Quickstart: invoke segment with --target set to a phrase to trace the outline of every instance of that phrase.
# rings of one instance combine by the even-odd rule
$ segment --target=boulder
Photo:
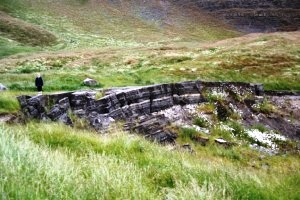
[[[192,140],[202,145],[203,146],[207,146],[205,145],[209,142],[209,138],[199,136],[196,136],[192,137]]]
[[[99,114],[96,112],[92,112],[87,115],[86,118],[89,122],[92,127],[98,131],[104,131],[108,129],[111,123],[113,123],[115,120],[107,115]]]
[[[59,101],[58,103],[60,108],[61,109],[65,111],[67,111],[70,107],[70,105],[69,98],[66,97],[60,100]]]
[[[51,120],[56,121],[63,115],[66,111],[60,108],[59,105],[54,105],[51,109],[49,113],[47,114]]]
[[[0,83],[0,91],[8,90],[7,89],[7,87]]]
[[[84,85],[89,86],[95,86],[99,83],[95,80],[90,78],[86,78],[83,82]]]
[[[141,117],[135,122],[130,121],[124,125],[124,129],[139,133],[139,134],[144,135],[145,138],[151,140],[151,141],[155,141],[159,143],[165,143],[163,144],[170,143],[175,143],[175,140],[178,136],[165,128],[169,123],[168,119],[163,115],[153,115],[151,116],[143,116]]]
[[[194,153],[195,152],[192,148],[190,144],[186,143],[188,144],[184,144],[180,147],[183,147],[181,148],[189,152],[190,153]]]
[[[69,98],[67,97],[64,98],[58,101],[58,104],[56,104],[52,107],[47,116],[52,120],[55,121],[59,121],[67,125],[73,126],[73,123],[71,119],[68,114],[68,110],[70,109],[70,105]]]
[[[57,119],[58,121],[70,126],[73,126],[73,123],[71,119],[68,115],[69,114],[65,113],[63,114]]]
[[[227,148],[232,146],[236,144],[235,143],[227,141],[221,138],[217,138],[219,139],[215,139],[215,141],[216,143],[221,145]]]

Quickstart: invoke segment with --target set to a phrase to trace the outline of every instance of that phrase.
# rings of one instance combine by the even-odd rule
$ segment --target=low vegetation
[[[0,59],[4,58],[11,55],[22,53],[26,53],[35,52],[39,50],[39,48],[35,47],[25,46],[21,45],[18,43],[8,39],[0,36],[0,47],[1,45],[0,52]]]
[[[198,117],[194,119],[193,123],[196,125],[200,127],[204,127],[205,128],[209,127],[209,122],[204,118]]]
[[[20,108],[17,100],[15,94],[14,94],[10,92],[1,92],[0,99],[0,114],[3,113],[13,113],[18,112]]]
[[[148,142],[136,136],[131,136],[124,133],[116,127],[112,129],[109,135],[97,135],[92,132],[73,129],[59,124],[31,123],[26,126],[0,126],[0,167],[1,171],[0,178],[1,184],[0,191],[3,197],[7,198],[38,199],[50,198],[54,199],[75,198],[85,199],[90,198],[98,198],[113,199],[117,198],[144,199],[179,199],[183,198],[194,199],[275,199],[279,197],[283,199],[296,199],[299,195],[299,158],[292,156],[287,157],[283,156],[267,157],[261,160],[258,154],[247,148],[227,149],[213,145],[207,148],[199,147],[196,154],[192,154],[179,150],[171,151],[166,147]],[[248,154],[247,158],[242,155]]]

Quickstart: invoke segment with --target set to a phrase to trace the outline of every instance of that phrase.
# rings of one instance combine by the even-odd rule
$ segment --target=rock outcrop
[[[132,131],[139,133],[145,136],[145,138],[152,140],[150,141],[155,141],[161,143],[175,143],[175,139],[177,138],[177,134],[172,132],[171,131],[166,129],[166,127],[169,123],[168,119],[163,115],[153,115],[151,116],[143,116],[138,119],[138,120],[131,122],[126,123],[124,126],[125,130]]]
[[[8,90],[7,89],[7,87],[0,83],[0,91]]]
[[[49,95],[29,96],[22,96],[18,97],[23,114],[30,118],[45,120],[60,121],[71,126],[73,123],[69,115],[72,113],[77,117],[86,119],[94,129],[101,131],[108,127],[110,123],[116,120],[124,120],[131,122],[137,119],[136,123],[128,126],[128,128],[138,132],[153,140],[160,142],[173,142],[176,135],[164,129],[165,125],[169,122],[161,117],[149,118],[150,114],[178,105],[195,104],[208,101],[204,94],[210,91],[220,91],[240,94],[263,95],[264,91],[261,84],[257,84],[234,82],[214,82],[190,81],[189,82],[175,83],[154,85],[123,90],[111,90],[109,94],[98,100],[95,99],[95,92],[87,91],[62,93]]]
[[[300,0],[221,0],[196,0],[192,2],[188,0],[172,0],[181,5],[189,5],[193,4],[201,9],[208,11],[209,13],[226,22],[233,25],[238,29],[242,31],[250,32],[279,31],[294,31],[299,30],[300,24]]]

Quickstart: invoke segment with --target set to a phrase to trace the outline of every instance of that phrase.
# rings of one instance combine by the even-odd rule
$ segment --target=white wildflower
[[[285,141],[286,139],[285,137],[274,133],[273,131],[267,132],[260,132],[259,130],[255,129],[250,129],[252,130],[247,130],[246,132],[248,135],[250,137],[257,141],[267,145],[273,149],[277,149],[278,148],[274,140],[278,140]]]

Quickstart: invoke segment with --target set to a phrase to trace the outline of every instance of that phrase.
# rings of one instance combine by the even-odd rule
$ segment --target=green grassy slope
[[[18,42],[31,46],[48,46],[55,43],[56,41],[56,37],[52,34],[40,28],[29,23],[25,23],[24,21],[14,18],[3,12],[0,12],[0,31],[3,36],[10,38]]]
[[[16,58],[4,59],[0,62],[0,76],[2,83],[7,85],[10,89],[30,91],[34,90],[34,85],[32,80],[37,72],[41,72],[45,80],[45,91],[72,90],[83,88],[82,81],[88,77],[93,78],[100,82],[99,86],[104,87],[136,85],[144,85],[157,83],[181,81],[198,79],[205,80],[259,82],[265,84],[266,89],[281,90],[300,90],[299,67],[300,63],[299,50],[299,32],[292,32],[290,33],[258,34],[253,34],[238,38],[221,41],[216,43],[200,45],[199,44],[195,47],[185,47],[163,46],[155,48],[144,47],[132,48],[107,48],[96,50],[84,50],[68,52],[64,51],[53,53],[43,53],[32,56],[20,56]]]
[[[203,147],[198,150],[196,154],[191,154],[179,150],[171,151],[169,147],[163,147],[146,141],[138,137],[125,134],[120,130],[115,128],[109,136],[94,135],[92,132],[76,130],[59,124],[39,124],[31,123],[26,126],[0,127],[0,192],[5,199],[93,199],[97,198],[110,199],[236,199],[297,199],[299,195],[299,158],[294,156],[284,157],[266,157],[261,159],[259,155],[247,148],[234,149],[236,156],[229,156],[234,152],[230,149],[225,149],[221,147],[213,146],[208,150]]]
[[[25,42],[28,35],[24,35],[24,40],[14,41],[14,37],[8,38],[8,34],[3,34],[0,38],[0,58],[23,52],[28,53],[0,60],[0,72],[1,82],[14,90],[23,90],[30,91],[34,90],[32,79],[35,72],[42,72],[46,82],[45,91],[72,90],[83,88],[81,81],[87,77],[97,79],[102,87],[134,85],[143,85],[156,83],[182,81],[195,79],[232,81],[260,82],[265,84],[267,89],[300,90],[299,73],[299,32],[268,34],[255,34],[208,44],[214,41],[237,35],[234,31],[205,14],[188,7],[182,8],[175,5],[156,1],[148,1],[144,4],[131,1],[100,1],[92,0],[86,1],[64,0],[47,1],[17,0],[11,1],[3,0],[0,8],[13,17],[4,16],[23,28],[24,24],[33,24],[34,30],[53,34],[57,39],[56,43],[48,47],[34,47]],[[40,42],[42,46],[44,39],[39,34],[35,34],[35,42]],[[36,54],[33,52],[45,52]]]
[[[2,5],[0,9],[4,10],[14,16],[31,23],[36,24],[54,33],[60,40],[61,45],[58,47],[90,47],[113,46],[127,46],[148,45],[148,43],[155,43],[173,41],[211,41],[234,36],[238,34],[230,28],[211,17],[188,8],[179,8],[172,4],[166,6],[160,4],[155,1],[148,1],[142,4],[138,4],[133,1],[125,1],[119,4],[115,4],[110,1],[100,1],[92,0],[84,2],[72,0],[60,1],[38,1],[26,0],[22,1],[18,0],[11,1],[3,0]]]

